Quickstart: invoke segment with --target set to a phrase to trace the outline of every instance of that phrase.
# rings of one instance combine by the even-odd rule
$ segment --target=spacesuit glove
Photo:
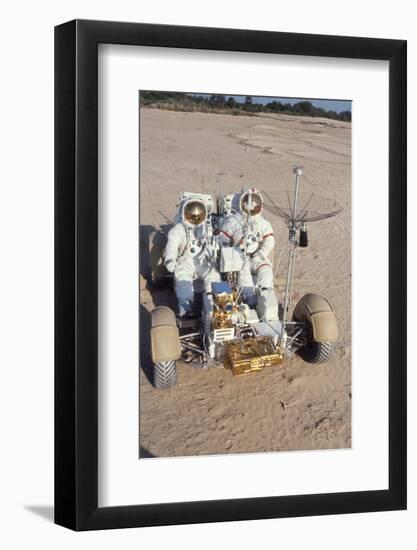
[[[176,266],[176,262],[174,259],[170,259],[165,261],[165,266],[167,270],[171,273],[174,273]]]

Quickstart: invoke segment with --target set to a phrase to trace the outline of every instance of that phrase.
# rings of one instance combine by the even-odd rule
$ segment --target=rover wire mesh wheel
[[[309,363],[324,363],[328,361],[334,352],[338,335],[336,318],[330,304],[326,298],[312,293],[303,296],[296,305],[293,312],[293,321],[305,323],[305,345],[298,350],[298,353],[303,360]]]
[[[177,381],[176,364],[175,359],[170,361],[164,361],[157,363],[153,363],[153,380],[155,388],[162,389],[167,389],[176,385]]]
[[[335,342],[318,342],[311,340],[310,342],[299,350],[298,353],[303,360],[309,363],[318,364],[322,363],[326,363],[333,354],[336,346]]]

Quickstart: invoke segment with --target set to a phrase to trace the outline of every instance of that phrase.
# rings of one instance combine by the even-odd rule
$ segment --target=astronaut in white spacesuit
[[[275,246],[274,236],[272,226],[262,215],[263,207],[263,198],[258,190],[251,188],[234,195],[231,214],[225,218],[221,228],[220,236],[222,244],[239,247],[244,256],[244,264],[238,279],[238,285],[246,302],[251,306],[255,305],[257,300],[256,294],[260,294],[264,291],[269,291],[273,289],[273,270],[270,258]]]
[[[217,269],[212,226],[206,204],[201,198],[189,196],[182,199],[180,203],[176,222],[168,234],[168,241],[164,253],[164,263],[168,271],[174,273],[175,287],[179,310],[179,315],[183,316],[192,313],[192,308],[194,296],[194,281],[198,279],[203,283],[205,292],[211,292],[211,283],[220,281],[220,275]]]

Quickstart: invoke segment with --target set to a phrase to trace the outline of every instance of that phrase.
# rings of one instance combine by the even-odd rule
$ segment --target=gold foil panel
[[[266,367],[275,366],[279,365],[282,361],[282,357],[276,349],[270,337],[266,336],[259,336],[259,337],[236,340],[229,341],[225,346],[225,356],[224,363],[225,367],[230,369],[234,375],[248,374],[259,371]]]

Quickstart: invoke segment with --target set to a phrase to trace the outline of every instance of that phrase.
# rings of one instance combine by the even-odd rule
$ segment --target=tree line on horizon
[[[320,117],[349,122],[351,122],[351,112],[347,110],[339,112],[332,110],[327,110],[313,105],[310,101],[302,100],[294,104],[284,103],[274,100],[268,103],[264,104],[254,102],[252,96],[246,96],[243,102],[238,101],[232,96],[228,96],[221,94],[213,94],[209,96],[187,94],[182,92],[140,91],[140,106],[182,111],[192,111],[209,112],[213,113],[256,116],[259,113],[276,113],[300,116]]]

